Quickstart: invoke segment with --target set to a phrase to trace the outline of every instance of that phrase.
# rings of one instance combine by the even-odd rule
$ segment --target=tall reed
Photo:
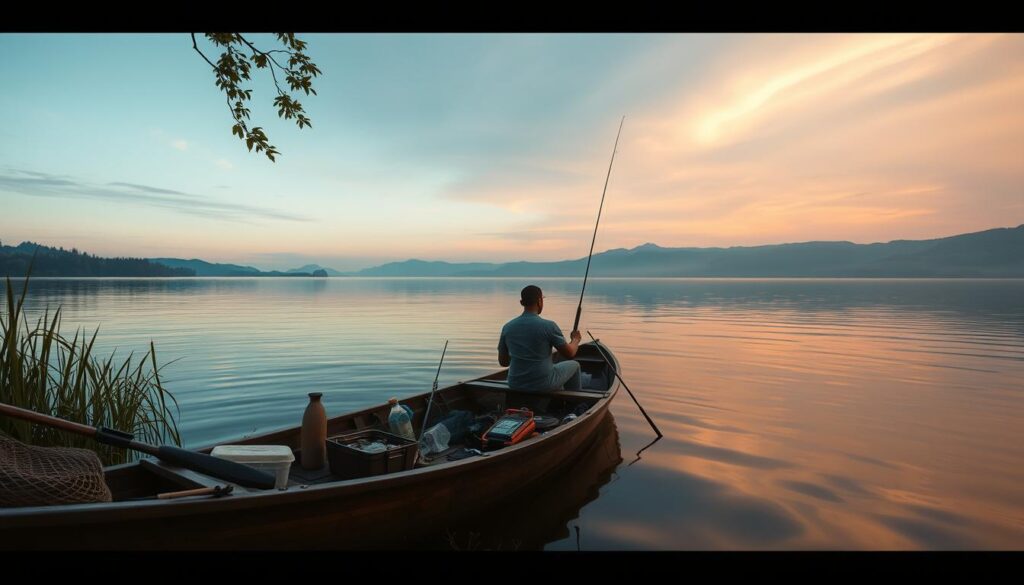
[[[176,399],[163,387],[152,341],[147,352],[137,359],[132,352],[123,362],[116,362],[114,352],[108,357],[98,357],[93,350],[99,328],[90,337],[80,328],[70,340],[61,334],[61,307],[56,308],[51,318],[48,308],[32,327],[23,311],[29,288],[29,276],[27,273],[20,298],[16,299],[10,277],[6,279],[6,311],[0,314],[0,330],[3,336],[0,352],[0,402],[95,427],[101,426],[133,433],[137,439],[148,443],[181,445],[174,411],[178,410]],[[134,460],[139,455],[132,451],[99,444],[90,438],[0,415],[0,431],[27,444],[86,448],[96,452],[106,466]]]

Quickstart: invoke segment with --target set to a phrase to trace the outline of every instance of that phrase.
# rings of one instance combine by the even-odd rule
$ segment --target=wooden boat
[[[288,445],[296,455],[286,490],[254,490],[235,485],[230,496],[156,499],[156,494],[226,484],[220,480],[149,458],[105,469],[105,479],[113,494],[113,502],[0,509],[0,549],[219,549],[264,548],[352,548],[401,547],[423,534],[542,483],[591,447],[620,385],[613,372],[620,369],[613,352],[601,344],[607,362],[593,342],[581,345],[575,358],[594,381],[582,391],[560,391],[549,395],[548,413],[583,412],[577,418],[514,445],[454,461],[441,457],[417,463],[415,469],[342,481],[326,468],[314,473],[300,469],[300,426],[226,443]],[[480,414],[530,404],[537,394],[509,391],[506,381],[507,369],[437,390],[431,413],[465,409]],[[328,419],[329,438],[370,428],[386,429],[387,403]],[[413,426],[419,434],[430,392],[400,400],[414,410]],[[213,445],[199,451],[210,453]]]

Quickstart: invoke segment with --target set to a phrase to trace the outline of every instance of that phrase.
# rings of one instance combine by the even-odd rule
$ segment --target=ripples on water
[[[622,361],[624,377],[667,437],[634,459],[654,435],[624,392],[615,400],[609,438],[572,466],[537,499],[521,502],[537,513],[504,535],[484,526],[459,528],[484,533],[491,544],[554,549],[1020,549],[1024,543],[1024,280],[820,280],[596,279],[589,282],[581,326],[606,342]],[[514,279],[195,279],[36,279],[31,284],[29,311],[63,305],[65,328],[101,326],[97,346],[122,355],[155,342],[167,384],[181,403],[180,428],[186,446],[195,447],[299,423],[310,391],[322,391],[330,415],[429,390],[445,339],[451,339],[440,383],[444,385],[496,370],[497,331],[518,312],[518,290],[527,283]],[[540,279],[546,298],[544,315],[569,329],[579,292],[578,279]]]

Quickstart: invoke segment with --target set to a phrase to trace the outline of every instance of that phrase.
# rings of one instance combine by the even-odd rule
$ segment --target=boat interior
[[[410,460],[396,461],[395,448],[389,443],[387,452],[364,456],[345,446],[347,462],[336,461],[319,469],[307,470],[301,466],[301,426],[230,442],[234,445],[287,445],[296,459],[291,465],[286,490],[425,467],[440,466],[469,457],[483,456],[502,446],[480,441],[481,432],[508,409],[528,408],[539,420],[548,419],[523,441],[539,440],[545,434],[570,423],[607,396],[614,383],[614,372],[596,347],[589,343],[581,345],[575,358],[580,364],[584,382],[582,391],[563,390],[547,393],[511,391],[505,379],[507,370],[437,390],[430,408],[430,428],[449,415],[460,411],[465,420],[471,412],[475,426],[462,436],[452,436],[447,448],[428,455],[418,454],[417,443],[404,447]],[[234,493],[279,493],[275,490],[250,489],[155,459],[146,458],[133,463],[106,468],[105,478],[115,501],[155,499],[157,495],[196,489],[230,485]],[[391,406],[384,404],[327,419],[328,444],[334,439],[340,445],[363,431],[388,431],[387,421]],[[412,425],[416,436],[420,436],[430,397],[427,393],[398,400],[413,411]],[[199,451],[210,453],[212,446]],[[342,469],[351,463],[352,469]]]

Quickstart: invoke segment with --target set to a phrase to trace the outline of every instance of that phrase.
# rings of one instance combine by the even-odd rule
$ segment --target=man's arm
[[[503,367],[508,367],[510,364],[510,356],[505,339],[504,332],[503,332],[499,339],[498,350],[498,358],[499,364]]]
[[[579,343],[582,337],[579,331],[575,329],[570,336],[572,341],[558,346],[556,348],[559,353],[566,358],[570,359],[574,358],[578,350]]]

